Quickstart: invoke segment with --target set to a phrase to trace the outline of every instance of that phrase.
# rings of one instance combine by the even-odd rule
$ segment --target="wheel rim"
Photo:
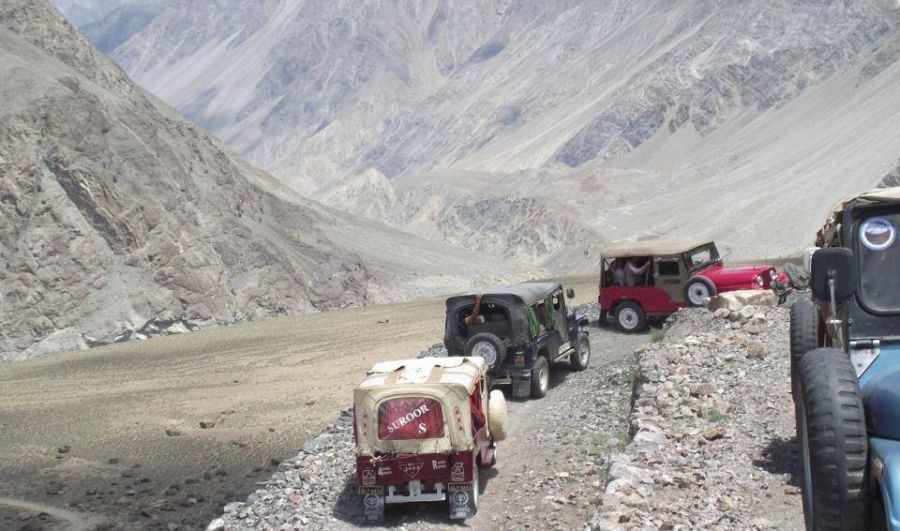
[[[579,346],[579,350],[578,354],[581,365],[587,365],[588,361],[590,357],[590,351],[589,347],[586,342],[582,342]]]
[[[549,386],[549,374],[546,365],[546,363],[542,363],[540,368],[540,372],[539,376],[541,389],[545,393]]]
[[[472,347],[471,355],[484,358],[487,365],[491,368],[496,364],[498,351],[494,345],[487,341],[480,341]]]
[[[709,290],[707,286],[703,283],[697,282],[691,286],[688,293],[691,303],[698,306],[702,304],[706,298],[709,298]]]
[[[803,488],[802,492],[804,513],[805,513],[806,527],[809,530],[813,529],[813,516],[812,511],[813,507],[811,462],[809,450],[808,427],[805,412],[805,406],[802,401],[802,396],[799,397],[800,403],[799,412],[800,416],[799,420],[803,471],[802,472]]]
[[[638,323],[638,315],[636,311],[632,308],[623,308],[619,313],[619,322],[621,326],[625,329],[630,330],[634,329]]]

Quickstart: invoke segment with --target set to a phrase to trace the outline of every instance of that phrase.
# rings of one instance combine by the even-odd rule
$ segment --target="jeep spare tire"
[[[685,299],[690,307],[702,307],[706,300],[717,295],[717,289],[713,282],[707,278],[702,276],[695,276],[688,280],[685,286]]]
[[[484,358],[485,362],[489,369],[493,369],[502,365],[506,357],[506,347],[502,340],[496,335],[486,332],[474,334],[467,342],[465,350],[467,356],[475,356]]]
[[[641,306],[635,302],[627,301],[617,305],[615,312],[615,321],[618,328],[622,331],[627,333],[640,332],[646,327],[646,316]]]
[[[495,389],[489,393],[488,410],[488,425],[491,437],[495,441],[502,441],[506,439],[507,435],[507,420],[508,412],[505,397],[501,390]]]
[[[867,458],[867,435],[862,402],[856,374],[847,354],[840,350],[831,348],[819,348],[803,355],[797,368],[800,392],[797,423],[802,477],[803,507],[807,531],[845,531],[866,529],[869,505],[869,494],[866,474]]]

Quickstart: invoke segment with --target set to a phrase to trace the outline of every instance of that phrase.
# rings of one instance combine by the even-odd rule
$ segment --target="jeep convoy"
[[[504,393],[492,386],[511,384],[514,398],[544,397],[548,391],[551,365],[566,361],[576,371],[587,369],[590,359],[588,332],[582,329],[588,321],[567,308],[563,286],[558,282],[532,282],[494,288],[478,293],[448,298],[445,337],[448,357],[401,360],[376,364],[354,392],[354,432],[357,449],[356,478],[367,522],[383,520],[386,504],[447,501],[450,519],[465,519],[477,512],[479,492],[479,468],[495,466],[499,442],[506,438],[506,405]],[[569,299],[575,292],[568,290]]]
[[[808,531],[874,529],[900,531],[900,240],[900,187],[864,193],[839,203],[817,235],[816,246],[803,255],[809,290],[800,292],[790,311],[790,371],[802,475],[803,510]],[[381,363],[373,368],[354,394],[354,432],[357,445],[357,480],[367,520],[383,519],[385,505],[421,501],[447,501],[451,519],[469,518],[478,510],[478,469],[495,465],[499,444],[506,436],[506,404],[503,392],[492,387],[509,385],[514,398],[542,398],[548,391],[551,367],[563,362],[577,372],[589,367],[591,351],[586,318],[576,315],[565,303],[575,295],[557,282],[530,282],[451,297],[446,301],[444,344],[449,356]],[[792,284],[772,266],[725,267],[714,242],[647,242],[609,248],[602,254],[599,296],[602,322],[609,313],[620,330],[633,333],[646,327],[647,318],[665,316],[687,306],[700,306],[717,293],[741,289],[774,290],[783,301]]]

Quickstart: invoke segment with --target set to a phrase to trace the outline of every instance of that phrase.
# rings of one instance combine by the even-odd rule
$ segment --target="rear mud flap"
[[[473,517],[477,511],[476,503],[474,493],[474,487],[473,483],[455,484],[450,483],[448,487],[448,498],[450,519],[463,519]]]
[[[366,522],[379,522],[384,519],[385,509],[385,502],[384,491],[382,487],[363,487],[359,489],[362,497],[363,511]]]
[[[512,397],[518,399],[528,399],[531,395],[531,376],[529,370],[526,375],[514,375],[512,378]]]

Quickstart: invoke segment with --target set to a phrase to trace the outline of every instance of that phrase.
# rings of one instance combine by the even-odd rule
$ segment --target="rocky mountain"
[[[138,2],[141,0],[57,0],[53,4],[65,15],[66,19],[79,26],[89,25],[102,19],[108,14],[120,7]]]
[[[457,289],[479,282],[494,282],[517,268],[506,261],[437,245],[365,220],[357,219],[302,198],[252,166],[136,85],[43,1],[7,0],[0,5],[0,359],[18,359],[101,343],[218,324],[400,298],[441,289]]]
[[[900,79],[900,5],[894,0],[831,1],[625,0],[538,2],[424,0],[405,3],[264,0],[260,2],[162,0],[135,25],[106,24],[103,39],[119,42],[108,52],[138,82],[288,185],[344,209],[387,220],[406,231],[512,256],[537,256],[549,262],[592,267],[598,242],[652,236],[708,236],[723,239],[743,255],[760,257],[793,252],[805,245],[828,206],[841,195],[876,185],[892,168],[900,148],[896,131],[900,92],[892,89]],[[451,220],[461,213],[485,208],[494,213],[494,234],[484,239],[484,228],[468,233]],[[554,239],[555,226],[590,235],[585,241]],[[522,225],[533,226],[540,239],[519,238]],[[509,197],[532,207],[505,209]],[[367,200],[376,183],[376,206]],[[354,190],[365,195],[346,198]]]

